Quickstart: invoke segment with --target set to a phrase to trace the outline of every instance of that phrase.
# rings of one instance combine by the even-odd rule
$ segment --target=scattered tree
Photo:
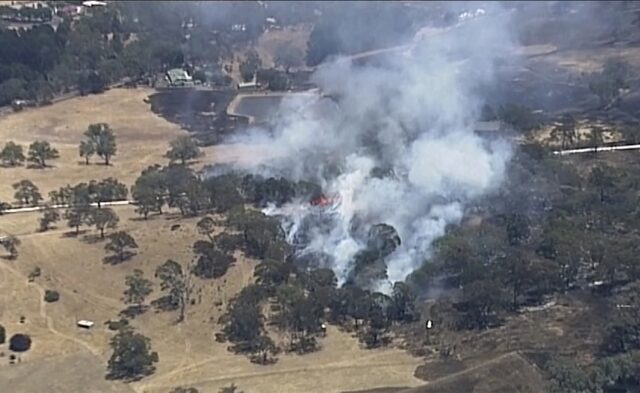
[[[198,258],[196,263],[193,267],[192,271],[197,277],[209,279],[222,277],[227,271],[230,266],[235,262],[235,258],[231,255],[227,254],[216,249],[212,243],[204,241],[198,241],[193,245],[194,253],[198,254]]]
[[[12,186],[15,191],[14,197],[19,204],[30,205],[36,206],[43,199],[37,187],[34,183],[29,180],[23,180],[12,185]]]
[[[155,212],[162,213],[162,206],[166,203],[164,199],[167,187],[164,174],[160,171],[158,166],[152,166],[143,171],[132,187],[131,192],[133,198],[137,205],[136,212],[142,215],[147,219],[149,212]]]
[[[136,268],[131,275],[126,276],[125,280],[125,284],[127,287],[123,294],[123,301],[127,304],[133,304],[138,310],[142,310],[144,301],[148,295],[152,292],[152,282],[145,278],[142,271]]]
[[[111,379],[136,380],[151,374],[155,371],[154,363],[158,362],[158,354],[151,349],[150,339],[138,333],[134,333],[133,329],[129,327],[124,327],[112,338],[110,344],[113,350],[113,353],[108,362],[107,377]]]
[[[4,164],[12,167],[21,164],[25,159],[23,151],[23,147],[14,143],[13,141],[10,141],[5,144],[4,148],[0,152],[0,160],[2,160]]]
[[[2,215],[4,211],[11,209],[11,205],[8,203],[0,201],[0,215]]]
[[[42,216],[39,221],[40,225],[39,229],[43,232],[50,229],[50,225],[60,219],[60,214],[54,209],[47,205],[43,211]]]
[[[133,253],[130,249],[137,249],[138,246],[133,237],[124,231],[118,231],[108,236],[109,242],[105,246],[105,250],[108,252],[113,252],[119,262],[122,262],[129,258]]]
[[[128,192],[126,185],[117,181],[116,179],[111,177],[97,182],[92,180],[88,185],[88,191],[92,200],[97,203],[99,209],[103,206],[100,205],[104,202],[114,201],[126,199]]]
[[[49,142],[45,141],[35,141],[29,146],[28,157],[28,161],[41,168],[46,168],[46,160],[55,159],[59,157],[58,151],[50,146]]]
[[[18,252],[17,247],[20,246],[21,242],[17,237],[13,236],[7,236],[3,238],[2,238],[0,242],[5,249],[10,254],[9,258],[12,259],[16,259],[18,255]]]
[[[219,393],[243,393],[243,391],[238,390],[238,387],[234,384],[232,383],[231,385],[226,387],[222,387],[219,391]]]
[[[179,314],[178,323],[184,320],[186,306],[188,305],[191,291],[190,282],[190,278],[188,271],[184,272],[181,265],[170,259],[156,269],[155,276],[161,280],[161,290],[168,291],[168,303],[173,306],[178,308],[180,312]]]
[[[0,325],[0,345],[4,344],[6,341],[6,330],[4,326],[2,325]]]
[[[86,217],[86,221],[89,226],[95,226],[100,232],[100,237],[104,239],[104,232],[106,228],[112,229],[117,227],[119,220],[118,216],[112,209],[108,208],[95,208],[90,210]]]
[[[111,157],[115,155],[117,151],[116,142],[116,138],[111,128],[105,123],[99,123],[95,124],[91,124],[85,132],[84,134],[87,139],[87,143],[92,144],[94,152],[104,160],[105,165],[109,165]]]
[[[71,207],[65,211],[63,217],[67,222],[67,226],[71,228],[75,228],[76,229],[75,233],[78,234],[79,232],[79,227],[88,219],[89,210],[85,208],[81,207]]]
[[[197,224],[197,228],[199,233],[208,237],[210,241],[213,241],[212,234],[215,229],[215,223],[214,221],[211,217],[207,216],[199,220]]]
[[[166,153],[166,157],[170,159],[172,162],[179,160],[182,165],[186,165],[187,161],[194,159],[200,156],[201,152],[195,141],[191,137],[187,135],[182,135],[170,142],[170,149]]]
[[[85,158],[85,164],[89,166],[90,159],[96,152],[94,143],[93,144],[90,140],[81,141],[81,142],[79,146],[79,156]]]

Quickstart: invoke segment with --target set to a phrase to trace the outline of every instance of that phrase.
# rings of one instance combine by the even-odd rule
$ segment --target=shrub
[[[6,341],[6,330],[3,325],[0,325],[0,344],[4,344]]]
[[[29,350],[32,342],[30,336],[23,334],[15,334],[10,338],[10,342],[9,349],[15,352],[23,352]]]
[[[58,301],[60,297],[59,292],[58,292],[54,290],[46,290],[44,297],[44,300],[49,303]]]
[[[108,329],[113,331],[117,331],[123,328],[129,324],[128,320],[123,318],[121,319],[116,321],[110,320],[107,325]]]
[[[41,269],[38,267],[34,267],[34,269],[29,273],[28,277],[29,281],[34,281],[35,279],[36,278],[41,276]]]

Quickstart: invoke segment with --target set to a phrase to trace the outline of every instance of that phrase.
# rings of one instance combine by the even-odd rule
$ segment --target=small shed
[[[95,323],[93,321],[87,320],[78,320],[77,322],[77,326],[85,329],[89,329],[93,327]]]

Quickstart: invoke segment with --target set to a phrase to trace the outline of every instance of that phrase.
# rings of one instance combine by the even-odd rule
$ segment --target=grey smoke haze
[[[352,268],[353,256],[366,245],[366,232],[372,224],[386,223],[396,228],[403,244],[387,258],[389,282],[403,280],[429,256],[433,241],[444,234],[448,224],[460,224],[468,202],[496,188],[502,181],[511,153],[511,146],[504,141],[484,140],[473,133],[473,123],[477,120],[483,101],[478,92],[482,86],[492,83],[496,59],[511,50],[514,41],[509,27],[509,15],[497,5],[483,6],[486,15],[444,34],[428,38],[416,39],[416,45],[410,53],[395,54],[377,65],[357,66],[339,59],[320,67],[312,78],[322,92],[339,98],[337,105],[329,99],[311,95],[287,98],[282,102],[272,135],[258,129],[233,140],[261,144],[279,153],[277,159],[271,159],[260,167],[242,168],[249,171],[265,171],[295,179],[305,179],[319,182],[327,194],[338,196],[339,203],[324,213],[331,225],[307,228],[318,209],[302,201],[278,208],[265,209],[268,214],[283,214],[289,238],[293,242],[304,227],[309,239],[300,253],[310,252],[329,255],[328,262],[343,283]],[[388,176],[371,176],[373,168],[381,168],[392,174]],[[377,289],[389,290],[387,281],[376,284]],[[474,3],[468,9],[477,9],[480,3]],[[354,229],[354,222],[360,223],[361,230]],[[331,169],[336,165],[340,168],[337,173]]]

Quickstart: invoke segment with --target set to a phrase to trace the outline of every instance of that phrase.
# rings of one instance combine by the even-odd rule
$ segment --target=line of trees
[[[4,166],[11,167],[20,166],[26,161],[31,163],[34,168],[47,168],[47,161],[59,158],[59,153],[56,148],[51,147],[50,143],[46,141],[36,141],[29,145],[27,156],[25,157],[23,146],[17,144],[12,141],[8,141],[0,152],[0,159],[3,163]]]

